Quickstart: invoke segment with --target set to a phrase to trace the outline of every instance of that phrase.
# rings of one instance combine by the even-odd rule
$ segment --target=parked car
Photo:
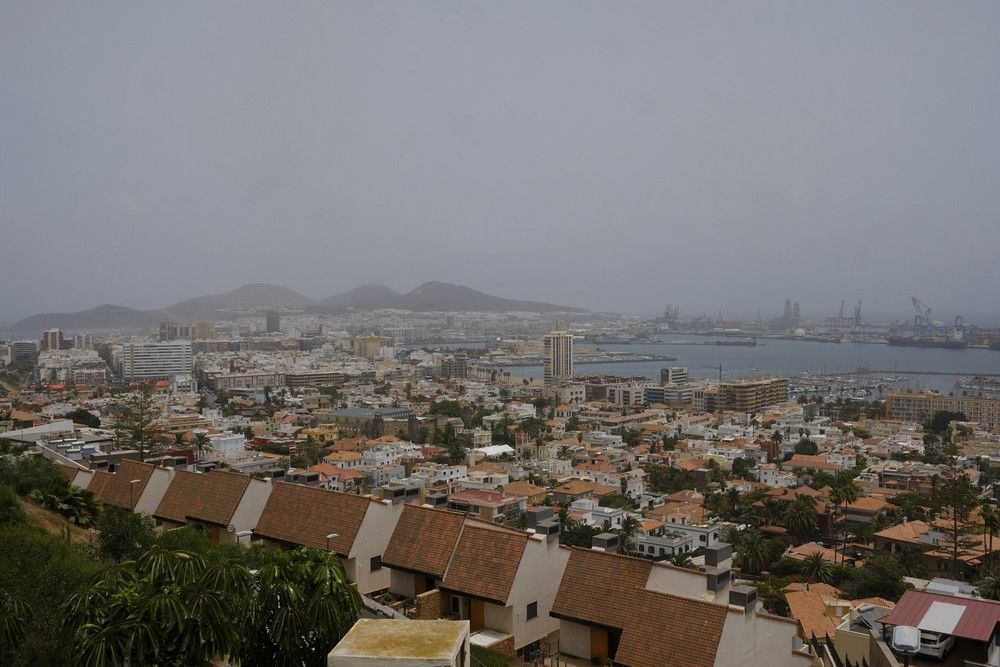
[[[934,657],[940,659],[944,659],[947,655],[955,646],[955,637],[941,633],[926,631],[921,631],[921,645],[918,654]]]

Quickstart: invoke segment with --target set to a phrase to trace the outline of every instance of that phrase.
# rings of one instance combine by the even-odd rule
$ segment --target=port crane
[[[931,308],[915,297],[911,297],[912,304],[916,312],[913,322],[913,331],[915,336],[926,335],[932,335],[934,327]]]

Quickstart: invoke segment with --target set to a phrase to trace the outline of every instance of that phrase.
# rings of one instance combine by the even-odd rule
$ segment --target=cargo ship
[[[714,340],[712,344],[719,346],[746,346],[753,347],[757,346],[756,338],[735,338],[733,339],[728,339]]]
[[[930,337],[894,336],[889,336],[887,340],[889,345],[914,347],[940,348],[949,349],[964,349],[968,347],[968,342],[964,340],[959,340],[952,338],[938,336]]]

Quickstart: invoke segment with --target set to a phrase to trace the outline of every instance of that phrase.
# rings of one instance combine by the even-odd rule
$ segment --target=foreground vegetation
[[[96,537],[71,539],[79,508],[66,504],[51,509],[67,518],[53,533],[51,521],[39,523],[37,498],[65,493],[66,482],[49,462],[38,459],[0,460],[0,665],[207,665],[222,656],[242,665],[324,665],[327,653],[360,616],[361,600],[336,555],[308,547],[287,551],[212,544],[192,526],[157,534],[149,518],[93,503]],[[94,498],[83,495],[88,507]]]

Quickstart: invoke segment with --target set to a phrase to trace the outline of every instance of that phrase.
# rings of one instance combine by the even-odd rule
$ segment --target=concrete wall
[[[155,511],[162,499],[175,473],[173,468],[156,467],[153,470],[134,508],[134,512],[150,515]]]
[[[850,660],[851,662],[860,664],[862,659],[868,660],[870,654],[871,634],[854,631],[844,628],[838,628],[835,633],[834,643],[838,653],[843,660]]]
[[[371,571],[371,557],[382,556],[394,531],[403,507],[402,503],[395,505],[387,501],[379,501],[370,503],[351,549],[350,557],[356,560],[355,580],[362,595],[391,587],[391,570],[385,566],[376,572]]]
[[[525,645],[542,639],[559,628],[559,621],[549,615],[569,558],[569,550],[560,548],[558,540],[547,541],[544,536],[534,535],[529,540],[517,571],[508,601],[508,606],[512,611],[512,629],[507,631],[514,635],[517,650]],[[527,620],[527,604],[537,601],[538,613],[534,619]]]
[[[716,593],[708,592],[706,576],[700,572],[666,565],[654,564],[647,581],[646,588],[655,591],[693,599],[712,601],[724,604],[728,604],[728,587]]]
[[[793,642],[797,629],[797,623],[789,620],[781,620],[756,613],[745,614],[741,611],[730,611],[727,616],[715,662],[716,667],[724,667],[732,665],[744,665],[748,667],[805,667],[811,664],[811,656],[793,653]]]
[[[233,515],[231,521],[234,531],[220,538],[224,541],[236,541],[235,533],[248,530],[252,530],[256,527],[272,488],[271,483],[255,478],[251,478],[244,494]]]
[[[390,571],[390,590],[394,593],[409,598],[413,598],[415,589],[415,575],[408,572],[392,569]]]
[[[87,489],[95,473],[90,470],[82,470],[77,473],[72,482],[73,485],[82,489]]]
[[[514,609],[510,607],[506,607],[491,603],[484,603],[484,621],[485,627],[499,632],[503,632],[509,634],[514,634]],[[515,644],[519,647],[527,642],[521,641],[521,637],[515,637]]]
[[[564,620],[560,621],[559,648],[562,653],[588,660],[590,659],[591,641],[590,627]]]

